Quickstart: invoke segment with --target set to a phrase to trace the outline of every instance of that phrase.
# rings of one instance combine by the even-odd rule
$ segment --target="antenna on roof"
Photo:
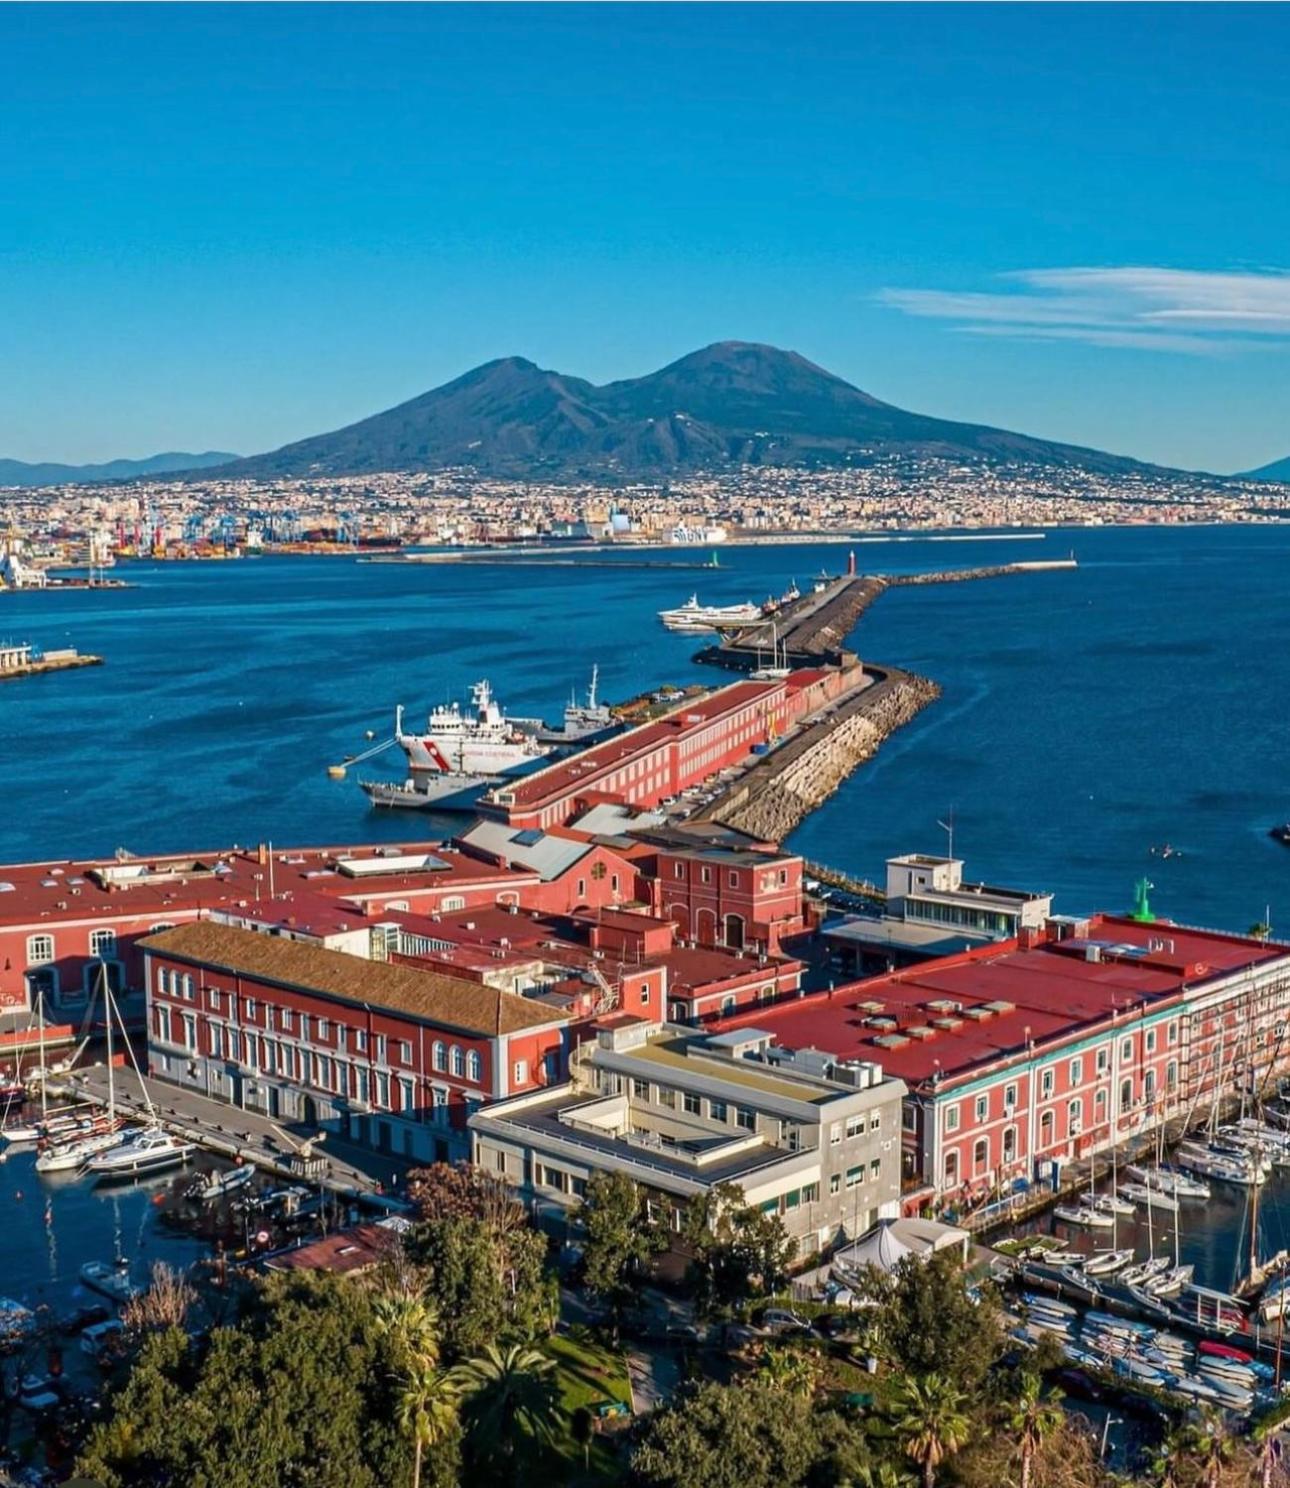
[[[948,840],[948,858],[953,861],[954,855],[954,812],[952,807],[946,821],[938,820],[937,825],[947,832]]]

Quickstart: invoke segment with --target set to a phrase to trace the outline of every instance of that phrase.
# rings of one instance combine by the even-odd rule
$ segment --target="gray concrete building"
[[[473,1161],[505,1177],[520,1197],[548,1215],[565,1215],[579,1204],[592,1173],[623,1172],[647,1190],[654,1211],[678,1229],[687,1203],[721,1184],[735,1183],[749,1203],[781,1216],[803,1257],[863,1234],[878,1220],[899,1214],[902,1081],[887,1078],[879,1064],[838,1061],[819,1050],[781,1048],[770,1035],[751,1028],[714,1035],[622,1017],[610,1020],[573,1056],[569,1083],[488,1106],[471,1115]]]

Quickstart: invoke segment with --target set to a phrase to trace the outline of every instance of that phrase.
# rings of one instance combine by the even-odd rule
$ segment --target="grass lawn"
[[[552,1336],[543,1349],[557,1364],[557,1380],[565,1419],[569,1422],[580,1407],[592,1409],[606,1400],[618,1400],[630,1404],[630,1391],[625,1357],[593,1339],[566,1335]],[[584,1447],[573,1439],[571,1429],[566,1428],[555,1444],[573,1470],[569,1483],[616,1481],[621,1475],[620,1463],[607,1437],[599,1435],[593,1436],[590,1447],[589,1468],[584,1474]]]

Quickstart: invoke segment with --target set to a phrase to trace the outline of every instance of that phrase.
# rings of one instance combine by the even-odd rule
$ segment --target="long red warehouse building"
[[[801,669],[775,680],[737,682],[565,760],[497,788],[484,798],[483,810],[523,829],[547,829],[564,823],[586,803],[608,797],[644,807],[653,806],[721,770],[746,760],[756,746],[770,744],[794,723],[859,683],[863,675],[859,669]]]

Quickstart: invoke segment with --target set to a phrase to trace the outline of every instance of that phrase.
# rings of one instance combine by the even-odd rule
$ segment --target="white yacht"
[[[130,1135],[129,1131],[113,1120],[86,1134],[71,1136],[63,1140],[52,1140],[39,1153],[35,1162],[35,1170],[39,1173],[47,1173],[77,1170],[93,1159],[122,1144]]]
[[[682,606],[658,612],[659,619],[670,629],[687,631],[696,630],[713,630],[750,624],[762,618],[762,608],[755,604],[747,603],[724,606],[701,605],[695,593]]]
[[[155,1124],[144,1129],[129,1139],[90,1158],[86,1166],[89,1172],[99,1177],[132,1177],[155,1172],[187,1162],[195,1150],[194,1144],[176,1137]]]

